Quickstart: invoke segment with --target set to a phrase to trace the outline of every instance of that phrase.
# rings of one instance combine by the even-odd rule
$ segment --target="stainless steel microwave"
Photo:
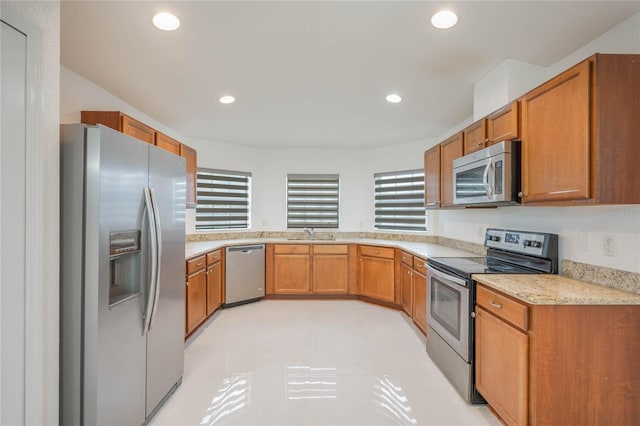
[[[455,205],[483,205],[487,206],[517,204],[519,203],[520,182],[520,141],[503,141],[483,149],[453,160],[453,199]]]

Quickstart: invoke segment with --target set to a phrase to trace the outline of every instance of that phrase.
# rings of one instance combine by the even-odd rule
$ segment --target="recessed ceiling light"
[[[225,95],[226,96],[222,96],[219,100],[220,103],[225,104],[230,104],[234,102],[235,102],[235,98],[233,96]]]
[[[180,26],[180,22],[178,18],[174,15],[170,13],[166,12],[161,12],[154,16],[152,21],[155,27],[161,30],[166,31],[171,31],[176,30]]]
[[[386,96],[386,101],[390,102],[391,103],[399,103],[403,100],[402,99],[399,95],[395,94],[390,94]]]
[[[431,20],[431,24],[435,27],[439,29],[448,29],[452,27],[456,24],[458,20],[457,16],[454,12],[447,10],[442,11],[438,12],[432,16]]]

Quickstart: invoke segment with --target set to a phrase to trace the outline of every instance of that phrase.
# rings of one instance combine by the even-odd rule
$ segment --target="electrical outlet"
[[[617,250],[616,237],[612,235],[605,235],[603,238],[603,251],[605,256],[609,256],[614,257],[617,255]]]

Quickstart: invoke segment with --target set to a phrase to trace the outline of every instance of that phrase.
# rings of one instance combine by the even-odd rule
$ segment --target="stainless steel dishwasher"
[[[265,247],[263,243],[256,245],[234,246],[226,248],[225,300],[224,307],[230,307],[250,302],[259,301],[265,294]]]

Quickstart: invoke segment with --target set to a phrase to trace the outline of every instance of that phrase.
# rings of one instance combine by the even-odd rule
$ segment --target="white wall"
[[[59,194],[59,164],[60,38],[60,5],[58,1],[3,1],[0,7],[10,7],[41,31],[41,39],[43,67],[40,77],[42,92],[34,94],[41,106],[40,113],[41,122],[29,127],[41,136],[41,145],[43,149],[43,181],[35,183],[38,188],[42,188],[43,196],[41,204],[47,213],[43,224],[31,224],[36,229],[43,229],[37,244],[42,252],[43,262],[41,269],[42,282],[28,282],[32,289],[31,293],[38,293],[40,301],[31,301],[30,309],[43,309],[42,315],[36,315],[42,322],[27,330],[27,339],[33,337],[42,338],[39,342],[27,342],[27,347],[38,348],[27,355],[30,371],[25,372],[27,385],[26,394],[28,401],[26,417],[29,424],[58,424],[59,304]],[[44,306],[39,306],[41,300]]]
[[[340,231],[373,231],[373,173],[422,167],[424,151],[474,121],[471,116],[438,138],[368,150],[310,149],[285,149],[267,150],[185,138],[176,133],[90,82],[62,67],[62,96],[61,111],[64,122],[79,121],[79,111],[83,109],[108,109],[121,110],[174,137],[197,149],[199,166],[252,172],[254,180],[252,206],[252,230],[286,230],[285,182],[287,173],[339,173],[341,177],[341,200]],[[434,211],[429,213],[428,227],[431,234],[480,243],[486,226],[545,231],[561,234],[561,257],[577,261],[636,272],[640,272],[640,219],[638,206],[622,207],[562,207],[554,208],[532,207],[505,207],[487,210]],[[640,52],[640,12],[607,33],[548,68],[546,78],[576,63],[595,52]],[[509,68],[506,96],[511,100],[539,84],[538,72],[516,73],[523,66],[518,65]],[[603,235],[615,235],[618,254],[615,258],[602,256],[602,239]],[[495,100],[481,99],[492,91],[486,84],[476,102],[494,108]],[[194,215],[192,209],[187,216],[187,233],[194,233]],[[504,84],[489,73],[485,78],[498,84]]]

